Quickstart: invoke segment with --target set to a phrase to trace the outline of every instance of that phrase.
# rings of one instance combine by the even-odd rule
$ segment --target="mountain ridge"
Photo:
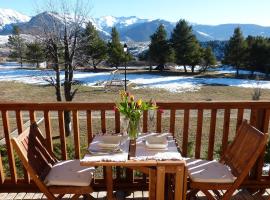
[[[142,19],[135,16],[121,17],[107,16],[103,16],[98,18],[89,18],[88,21],[91,21],[100,33],[104,39],[109,39],[110,35],[111,28],[115,26],[119,32],[122,41],[126,41],[145,42],[150,40],[150,35],[152,35],[160,24],[164,24],[169,39],[171,33],[175,26],[176,22],[172,22],[162,19]],[[202,41],[219,40],[223,41],[229,39],[233,33],[234,28],[240,27],[245,37],[249,35],[270,37],[270,27],[253,24],[246,24],[232,23],[216,25],[206,25],[193,23],[189,23],[192,25],[194,34],[197,36],[198,40]],[[46,19],[48,22],[53,19],[58,20],[57,23],[61,24],[61,17],[55,13],[43,12],[31,17],[22,14],[14,10],[0,8],[0,35],[7,35],[12,33],[12,29],[13,25],[18,25],[21,29],[24,34],[32,34],[38,28],[42,27],[41,23],[41,19]]]

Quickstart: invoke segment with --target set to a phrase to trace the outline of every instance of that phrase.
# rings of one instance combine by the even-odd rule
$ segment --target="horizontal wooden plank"
[[[69,103],[71,102],[66,102],[44,103],[36,103],[22,102],[14,103],[0,102],[0,109],[3,110],[49,110],[56,110],[54,111],[61,110],[113,110],[115,104],[114,102],[102,103],[95,103],[75,102]],[[157,106],[161,107],[164,109],[194,109],[238,109],[263,108],[270,109],[270,101],[228,101],[224,102],[218,101],[205,102],[197,101],[199,102],[193,101],[195,102],[157,102]]]

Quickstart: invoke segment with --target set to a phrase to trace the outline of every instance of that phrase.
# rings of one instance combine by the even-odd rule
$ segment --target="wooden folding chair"
[[[26,169],[41,192],[45,194],[47,198],[51,200],[56,199],[60,199],[66,194],[73,194],[72,199],[78,199],[82,195],[86,198],[93,199],[90,193],[94,191],[90,185],[94,168],[85,167],[79,166],[79,160],[58,161],[53,153],[49,150],[45,148],[46,141],[42,135],[41,132],[36,123],[34,123],[16,138],[12,138],[11,141],[14,148]],[[53,195],[57,193],[57,196]]]
[[[189,179],[190,179],[189,188],[191,189],[187,196],[188,199],[194,196],[198,191],[202,191],[208,199],[225,199],[227,200],[231,198],[233,194],[242,183],[245,179],[261,154],[262,154],[265,146],[267,142],[268,134],[260,132],[260,131],[248,124],[246,120],[245,120],[238,129],[237,134],[234,140],[228,147],[225,151],[220,161],[221,162],[213,161],[209,161],[197,159],[186,159],[187,164]]]

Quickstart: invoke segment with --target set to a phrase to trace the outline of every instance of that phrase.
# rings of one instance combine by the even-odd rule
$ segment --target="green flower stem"
[[[134,120],[130,119],[129,122],[129,129],[128,133],[131,140],[134,139],[136,139],[138,137],[139,131],[139,123],[140,119],[136,119]]]

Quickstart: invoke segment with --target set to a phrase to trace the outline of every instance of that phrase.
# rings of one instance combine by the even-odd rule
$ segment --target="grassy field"
[[[131,86],[128,90],[137,97],[141,97],[146,100],[152,98],[153,98],[157,101],[215,101],[240,100],[251,100],[254,89],[250,88],[245,88],[225,86],[202,86],[199,91],[182,93],[172,93],[165,90],[149,89],[138,89],[134,90]],[[55,91],[52,86],[41,86],[24,84],[20,83],[10,82],[0,82],[0,101],[9,102],[23,101],[24,102],[56,102]],[[74,101],[83,102],[113,102],[119,97],[118,93],[117,88],[110,91],[106,91],[102,88],[95,88],[83,86],[74,86],[74,88],[79,87],[79,90],[75,97]],[[266,100],[270,99],[270,90],[262,90],[262,94],[261,99]]]

